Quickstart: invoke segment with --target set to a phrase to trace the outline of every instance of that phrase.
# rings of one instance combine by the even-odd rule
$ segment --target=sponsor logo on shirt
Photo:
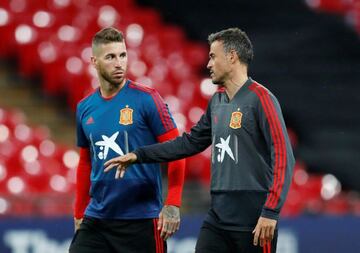
[[[118,131],[109,137],[105,135],[102,135],[102,140],[100,141],[95,142],[95,145],[100,147],[100,151],[98,154],[98,158],[101,160],[105,160],[107,157],[109,150],[111,150],[115,152],[119,155],[124,155],[124,153],[120,147],[115,141],[118,135],[119,135],[119,131]]]
[[[128,104],[127,106],[126,104],[126,108],[121,109],[120,112],[120,118],[119,123],[123,125],[128,125],[133,124],[133,109],[129,108]]]
[[[241,109],[237,109],[239,110],[235,112],[232,113],[229,126],[230,126],[230,128],[236,129],[241,128],[242,116],[243,115],[242,112],[239,111]]]
[[[221,137],[220,138],[220,142],[216,144],[215,145],[216,148],[218,148],[217,159],[217,161],[222,163],[225,157],[225,154],[227,154],[231,159],[235,161],[234,155],[229,145],[230,140],[231,136],[229,135],[226,139],[226,140]]]

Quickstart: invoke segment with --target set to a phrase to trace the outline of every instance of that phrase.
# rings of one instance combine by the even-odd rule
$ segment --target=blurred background
[[[98,86],[95,70],[89,65],[92,37],[101,27],[113,26],[123,31],[126,37],[129,57],[128,75],[130,79],[156,88],[168,104],[181,131],[187,131],[199,119],[216,88],[208,78],[206,67],[208,56],[207,34],[229,27],[238,27],[246,31],[254,45],[255,57],[250,69],[250,76],[270,89],[280,101],[297,162],[290,191],[281,214],[278,253],[341,252],[359,252],[360,240],[360,119],[358,111],[360,107],[360,0],[283,0],[275,1],[253,0],[199,0],[195,1],[183,0],[0,0],[0,253],[66,253],[73,233],[72,210],[75,185],[75,171],[79,157],[75,145],[75,106],[79,100]],[[209,205],[210,150],[187,160],[186,183],[184,187],[181,230],[168,242],[170,253],[193,253],[198,230]],[[166,186],[166,170],[163,181]]]

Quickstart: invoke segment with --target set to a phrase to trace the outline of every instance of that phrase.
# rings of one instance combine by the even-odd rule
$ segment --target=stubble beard
[[[124,79],[124,77],[120,79],[115,79],[110,76],[112,75],[106,72],[107,71],[100,70],[100,74],[102,79],[106,80],[109,84],[111,88],[115,88],[115,89],[119,87],[123,81]]]

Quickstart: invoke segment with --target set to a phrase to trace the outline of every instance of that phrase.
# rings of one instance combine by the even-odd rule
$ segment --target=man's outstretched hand
[[[123,178],[124,175],[127,167],[133,163],[137,160],[137,158],[136,154],[132,153],[128,153],[128,154],[111,159],[104,164],[105,167],[104,172],[107,172],[116,167],[115,179]]]

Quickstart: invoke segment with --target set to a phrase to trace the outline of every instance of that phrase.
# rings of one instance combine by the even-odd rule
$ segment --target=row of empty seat
[[[35,128],[28,126],[24,115],[21,111],[15,110],[13,111],[0,108],[0,214],[9,214],[26,213],[38,206],[47,205],[40,200],[46,196],[52,196],[49,199],[49,204],[55,200],[54,204],[64,205],[64,203],[68,203],[68,209],[58,209],[57,212],[64,214],[71,211],[71,200],[74,192],[75,180],[75,169],[77,165],[79,157],[77,152],[70,148],[54,143],[50,137],[49,130],[45,127],[37,127]],[[23,208],[19,208],[18,206],[23,204]]]
[[[202,80],[198,70],[205,66],[208,50],[206,45],[187,41],[184,33],[180,28],[162,24],[159,16],[155,11],[148,9],[140,9],[134,6],[130,0],[118,1],[86,1],[52,0],[30,1],[21,0],[1,1],[0,5],[0,31],[3,38],[0,49],[0,56],[6,57],[15,56],[18,60],[20,73],[26,77],[38,75],[42,77],[44,90],[47,94],[55,96],[65,94],[68,100],[68,104],[74,109],[78,101],[86,94],[98,86],[95,69],[90,65],[91,49],[91,40],[95,33],[104,27],[111,26],[117,27],[124,32],[128,48],[129,60],[129,68],[128,75],[130,79],[156,88],[169,104],[183,129],[192,125],[190,114],[195,114],[195,118],[206,104],[208,97],[217,89],[205,78],[203,85],[198,87]]]

